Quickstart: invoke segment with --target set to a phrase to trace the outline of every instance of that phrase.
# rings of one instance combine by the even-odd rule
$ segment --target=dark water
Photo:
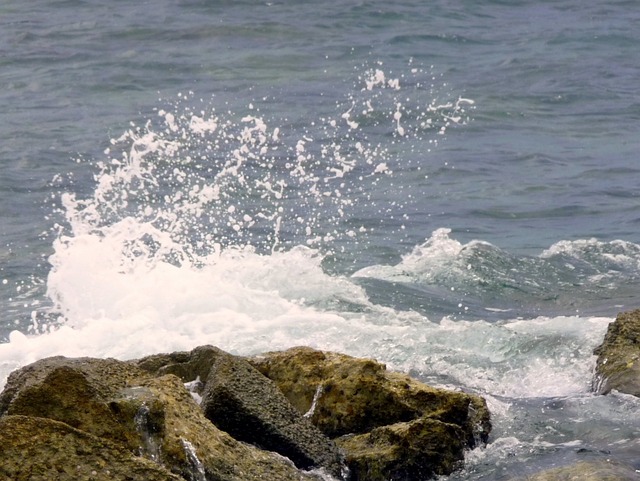
[[[637,402],[622,395],[595,397],[590,391],[593,350],[617,311],[638,307],[640,276],[639,146],[640,12],[634,3],[566,1],[302,2],[27,2],[0,6],[0,324],[2,377],[17,366],[50,354],[132,357],[155,351],[187,348],[208,342],[242,354],[303,344],[374,357],[435,383],[487,395],[497,428],[488,449],[469,454],[468,469],[454,479],[503,479],[603,453],[631,464],[638,462]]]

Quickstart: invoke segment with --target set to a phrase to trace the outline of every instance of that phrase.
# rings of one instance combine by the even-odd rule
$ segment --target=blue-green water
[[[306,344],[375,358],[439,384],[487,395],[496,427],[489,448],[470,454],[466,469],[454,479],[504,479],[587,457],[607,456],[632,464],[638,460],[638,401],[619,395],[597,398],[590,391],[593,350],[616,313],[640,305],[639,137],[640,13],[634,2],[581,2],[571,0],[556,2],[205,2],[25,2],[0,6],[0,338],[0,375],[45,355],[106,355],[124,358],[211,343],[242,354]]]

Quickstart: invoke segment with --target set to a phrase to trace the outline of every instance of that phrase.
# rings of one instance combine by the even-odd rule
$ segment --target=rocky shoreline
[[[463,465],[465,451],[487,443],[491,429],[490,414],[484,399],[476,395],[434,388],[400,373],[392,372],[376,361],[302,347],[250,357],[234,356],[210,345],[189,351],[154,355],[128,362],[111,359],[54,357],[43,359],[11,373],[0,399],[0,480],[137,480],[208,481],[274,480],[415,481],[449,474]],[[640,310],[621,314],[612,322],[602,345],[595,350],[598,358],[593,390],[603,395],[614,390],[640,396]],[[638,479],[632,467],[604,462],[583,463],[544,472],[527,479],[534,481],[573,479]]]

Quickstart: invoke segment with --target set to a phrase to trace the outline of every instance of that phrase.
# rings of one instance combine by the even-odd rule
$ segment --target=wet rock
[[[333,438],[348,434],[366,433],[377,427],[416,419],[423,416],[458,425],[465,432],[465,444],[472,448],[479,442],[486,442],[491,427],[489,411],[484,400],[479,396],[433,388],[404,374],[387,371],[385,365],[370,359],[357,358],[337,353],[320,351],[305,347],[297,347],[286,351],[263,354],[249,360],[262,373],[273,380],[293,405],[311,419],[313,423],[329,436]]]
[[[354,480],[373,481],[402,480],[425,480],[437,475],[447,475],[454,471],[464,459],[465,433],[459,426],[424,417],[412,421],[374,428],[370,433],[339,438],[337,442],[347,453],[347,461]]]
[[[37,417],[60,422],[84,436],[71,437],[76,452],[92,452],[96,439],[105,444],[118,446],[119,450],[135,455],[183,479],[201,481],[208,479],[235,481],[261,479],[288,480],[314,479],[301,472],[286,459],[241,442],[215,427],[205,416],[180,379],[170,374],[156,378],[133,364],[112,360],[88,359],[68,359],[59,357],[42,360],[11,374],[5,390],[0,396],[1,419],[28,420]],[[11,465],[20,461],[11,457],[22,444],[0,451],[0,465]],[[27,444],[47,443],[46,433],[39,437],[38,431],[23,430]],[[108,462],[119,463],[120,457],[104,459],[104,467],[110,471],[121,469]],[[41,479],[64,479],[45,476]],[[43,448],[34,448],[38,454]]]
[[[122,444],[132,450],[139,445],[139,435],[120,419],[110,406],[111,398],[117,397],[117,393],[129,385],[134,385],[145,375],[142,371],[119,361],[111,359],[96,359],[86,358],[70,359],[62,357],[54,357],[38,361],[10,374],[4,390],[0,395],[0,415],[7,414],[42,417],[63,422],[73,427],[100,437],[104,437]]]
[[[613,462],[602,460],[604,461],[585,461],[576,463],[572,465],[543,471],[534,475],[518,479],[513,481],[630,481],[638,479],[638,473],[631,467]]]
[[[300,347],[281,352],[269,353],[249,359],[255,367],[275,382],[292,404],[345,450],[347,462],[353,480],[369,480],[395,479],[410,480],[425,479],[434,475],[451,473],[464,457],[464,450],[486,442],[491,428],[489,411],[484,400],[478,396],[433,388],[402,374],[387,371],[384,365],[370,359],[360,359],[340,354]]]
[[[266,479],[288,480],[313,479],[299,471],[286,459],[237,440],[214,426],[204,415],[201,409],[193,400],[180,379],[173,375],[167,375],[145,381],[141,386],[150,390],[163,408],[163,427],[159,433],[153,427],[156,422],[151,421],[149,434],[159,436],[152,446],[159,443],[162,463],[175,467],[173,471],[188,479],[203,480],[208,479],[236,481]]]
[[[342,467],[342,456],[336,445],[290,404],[287,399],[274,383],[249,364],[245,359],[225,354],[217,357],[212,364],[203,392],[202,407],[205,414],[214,424],[237,439],[255,444],[265,449],[277,452],[293,461],[301,469],[323,468],[335,477],[341,477]]]
[[[185,383],[194,381],[199,378],[204,383],[207,379],[209,375],[211,367],[219,357],[230,355],[217,347],[208,345],[204,345],[187,352],[177,352],[166,354],[159,354],[153,355],[137,360],[131,362],[138,367],[156,376],[161,376],[167,374],[173,374],[180,378]]]
[[[602,344],[594,352],[597,356],[596,375],[594,383],[594,391],[605,394],[614,389],[618,391],[640,397],[640,309],[628,312],[620,313],[614,322],[610,324]]]
[[[180,477],[173,474],[163,467],[147,459],[133,455],[130,451],[99,437],[74,428],[64,423],[45,418],[8,415],[0,418],[0,479],[15,481],[118,481],[185,481]]]
[[[11,373],[0,399],[0,422],[7,426],[0,439],[0,467],[16,479],[122,479],[119,473],[132,472],[131,479],[158,479],[199,481],[282,480],[328,479],[299,469],[320,468],[320,472],[343,478],[341,445],[352,473],[351,481],[393,479],[411,481],[449,473],[462,461],[464,450],[486,441],[490,428],[489,414],[483,399],[464,393],[434,389],[402,374],[387,371],[384,365],[369,359],[361,359],[302,347],[249,360],[231,355],[211,346],[204,346],[191,351],[151,356],[137,361],[122,362],[111,359],[69,359],[61,357],[45,359]],[[184,384],[197,385],[190,393]],[[56,456],[54,448],[69,456]],[[16,456],[24,450],[29,459]],[[84,463],[75,459],[87,453]],[[34,428],[41,420],[43,429]]]

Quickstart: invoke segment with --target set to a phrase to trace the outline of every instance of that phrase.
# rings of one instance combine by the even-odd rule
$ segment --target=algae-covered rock
[[[379,427],[366,434],[346,436],[336,441],[347,453],[347,461],[354,480],[380,481],[395,480],[422,480],[438,475],[450,474],[464,458],[465,433],[459,426],[428,418],[420,418],[413,421]]]
[[[117,446],[121,450],[147,460],[184,479],[202,481],[209,479],[224,481],[237,481],[267,479],[287,481],[314,478],[301,472],[286,459],[241,442],[215,427],[205,416],[180,379],[170,374],[156,378],[131,363],[87,358],[69,359],[59,357],[40,361],[11,374],[5,390],[0,396],[4,419],[18,419],[46,418],[61,423],[85,435],[76,438],[74,448],[79,454],[94,448],[82,445],[84,439]],[[0,450],[0,466],[18,462],[10,456],[18,452],[18,448],[6,449]],[[38,432],[25,431],[25,443],[46,443],[46,433],[34,439]],[[120,468],[108,462],[120,463],[120,457],[104,460],[105,469],[112,471]],[[55,438],[57,432],[50,434]],[[61,469],[70,469],[65,465]]]
[[[311,474],[295,467],[314,468],[337,477],[342,477],[341,453],[336,442],[345,449],[352,481],[392,479],[417,480],[451,472],[462,459],[464,449],[486,440],[490,429],[489,414],[483,399],[469,394],[435,389],[402,374],[390,372],[376,361],[302,348],[267,355],[248,361],[208,345],[189,352],[156,355],[135,361],[122,362],[111,359],[69,359],[61,357],[45,359],[11,373],[0,399],[0,467],[0,474],[16,480],[116,479],[249,481],[263,479],[278,481],[316,479],[325,474]],[[201,406],[184,384],[200,379]],[[335,443],[327,437],[339,437]]]
[[[269,353],[249,359],[251,364],[274,381],[294,406],[343,448],[353,481],[400,480],[404,481],[421,480],[440,474],[450,474],[464,458],[464,450],[487,440],[490,429],[490,416],[484,399],[473,395],[433,388],[403,374],[387,371],[384,365],[370,359],[359,359],[341,354],[300,347],[281,352]]]
[[[618,314],[617,318],[609,326],[603,342],[594,352],[598,356],[596,368],[596,379],[594,383],[594,388],[597,392],[605,394],[614,389],[618,391],[640,397],[640,310],[636,310]]]
[[[601,461],[584,461],[576,463],[572,465],[543,471],[527,477],[517,479],[512,481],[634,481],[638,479],[638,473],[631,467],[617,463],[603,460]]]
[[[133,417],[129,423],[112,410],[111,399],[119,397],[118,393],[129,385],[134,385],[145,376],[144,372],[125,363],[111,359],[105,359],[53,357],[41,360],[11,373],[4,390],[0,395],[0,414],[7,414],[42,417],[63,422],[70,426],[98,436],[108,438],[133,450],[140,444],[140,437],[133,427]]]
[[[44,418],[8,415],[0,418],[0,479],[15,481],[170,481],[184,481],[184,479],[170,472],[163,467],[147,459],[133,455],[130,451],[104,439],[74,428],[64,423]]]
[[[274,381],[289,400],[301,412],[306,413],[315,425],[332,438],[348,434],[366,433],[377,427],[412,420],[426,416],[459,426],[464,431],[467,447],[474,447],[478,441],[486,441],[491,428],[489,411],[484,400],[479,396],[433,388],[404,374],[387,371],[385,365],[370,359],[362,359],[336,353],[320,351],[305,347],[297,347],[286,351],[269,353],[249,359],[251,363],[261,372]]]

